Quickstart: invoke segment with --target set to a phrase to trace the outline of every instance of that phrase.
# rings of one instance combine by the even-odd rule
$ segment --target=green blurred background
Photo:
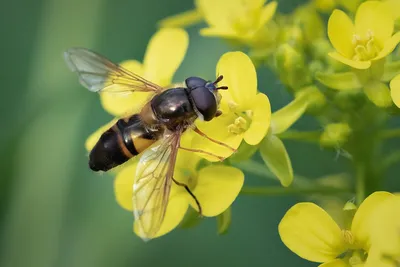
[[[127,59],[142,59],[148,40],[156,30],[156,22],[163,18],[193,8],[193,2],[188,0],[133,0],[129,1],[113,0],[23,0],[19,1],[2,1],[0,12],[2,37],[0,43],[2,55],[0,110],[2,125],[0,133],[1,170],[0,189],[0,267],[44,267],[170,266],[318,266],[301,259],[289,251],[281,242],[277,230],[277,225],[287,209],[302,198],[286,197],[258,197],[240,196],[233,206],[233,222],[227,235],[217,236],[215,219],[207,219],[197,227],[189,230],[178,229],[161,238],[145,243],[131,232],[132,215],[118,206],[114,198],[112,176],[92,173],[87,166],[87,153],[83,147],[87,136],[110,119],[100,106],[98,95],[90,93],[78,84],[76,76],[67,69],[61,53],[70,46],[82,46],[95,50],[117,62]],[[189,29],[190,46],[184,62],[175,76],[175,82],[192,75],[213,79],[217,60],[228,48],[221,40],[199,37],[198,26]],[[343,171],[347,167],[343,158],[314,146],[287,142],[295,172],[311,177]],[[259,89],[269,95],[274,111],[288,102],[291,98],[276,78],[267,69],[259,69]],[[279,3],[281,12],[290,12],[300,1],[285,0]],[[315,127],[315,122],[305,118],[295,126],[303,129]],[[246,175],[246,184],[268,184],[259,178]],[[393,180],[389,187],[395,188],[397,182]]]

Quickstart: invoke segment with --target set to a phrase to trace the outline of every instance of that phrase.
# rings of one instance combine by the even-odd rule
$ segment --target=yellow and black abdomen
[[[104,132],[90,153],[89,158],[89,167],[94,171],[107,171],[125,162],[131,158],[139,154],[146,149],[160,138],[162,137],[163,129],[152,129],[146,126],[142,121],[138,113],[130,117],[118,120],[111,128]]]

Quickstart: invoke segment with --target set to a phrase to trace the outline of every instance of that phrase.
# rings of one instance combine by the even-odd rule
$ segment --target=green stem
[[[396,138],[400,137],[400,129],[390,129],[382,131],[381,136],[381,138],[386,139]]]
[[[279,138],[289,140],[294,140],[307,142],[318,143],[320,139],[321,133],[320,131],[303,131],[289,130],[287,131],[277,135]]]
[[[242,170],[264,178],[275,180],[277,180],[277,179],[271,171],[263,164],[259,162],[250,159],[246,161],[242,162],[235,163],[233,164],[234,166],[239,168]]]
[[[372,104],[367,104],[358,112],[354,112],[355,116],[351,120],[352,135],[348,141],[348,149],[353,157],[352,164],[353,162],[355,181],[355,188],[357,204],[361,204],[365,197],[381,188],[381,183],[383,175],[381,147],[383,141],[382,137],[387,120],[388,117],[386,113]],[[369,120],[360,120],[358,114],[361,114]]]
[[[365,186],[365,169],[363,165],[362,164],[358,164],[355,171],[356,173],[355,189],[356,193],[356,202],[360,205],[365,198],[366,191]]]
[[[320,194],[327,195],[336,195],[342,193],[349,193],[350,191],[349,189],[324,186],[313,186],[308,188],[292,187],[287,187],[287,188],[279,186],[273,186],[269,187],[243,187],[240,193],[243,195],[248,195],[271,196],[275,196],[298,195]]]
[[[234,163],[233,166],[237,167],[244,171],[255,175],[259,177],[266,178],[271,180],[278,181],[278,178],[267,168],[265,164],[255,161],[256,160],[249,159],[249,160],[242,162]],[[294,175],[293,183],[294,185],[303,186],[307,186],[313,183],[310,179],[302,176],[296,175]]]

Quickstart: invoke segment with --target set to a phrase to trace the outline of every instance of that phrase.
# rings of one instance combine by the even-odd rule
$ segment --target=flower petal
[[[344,260],[340,259],[335,259],[335,260],[325,263],[319,265],[318,267],[349,267],[349,266]]]
[[[371,61],[355,61],[347,58],[343,56],[338,53],[334,52],[330,52],[328,55],[334,59],[340,62],[356,69],[366,69],[370,68],[371,64]]]
[[[189,10],[169,17],[165,18],[160,21],[159,22],[159,26],[164,27],[177,27],[181,28],[191,26],[198,23],[202,22],[203,18],[203,15],[196,9],[192,9],[194,10]]]
[[[383,83],[378,81],[379,82],[368,82],[368,83],[364,85],[364,92],[367,96],[369,100],[379,107],[388,107],[392,105],[392,99],[390,93],[390,91],[387,85]]]
[[[135,163],[125,167],[126,168],[122,168],[115,178],[114,185],[114,191],[117,202],[120,206],[129,211],[133,211],[132,199],[133,193],[133,185],[137,164],[137,160]]]
[[[259,9],[263,7],[267,0],[242,0],[241,3],[243,6],[247,6],[251,9],[253,10],[255,9]],[[272,2],[267,5],[274,3]]]
[[[228,130],[228,126],[232,124],[236,117],[234,114],[227,113],[223,113],[222,115],[208,122],[197,120],[196,125],[200,130],[208,136],[229,146],[233,148],[238,148],[240,144],[243,139],[243,134],[236,134],[232,133]],[[233,153],[232,150],[212,142],[205,138],[195,133],[192,140],[191,148],[203,150],[214,154],[223,157],[229,157]],[[214,157],[205,155],[207,154],[198,153],[198,155],[210,161],[217,161],[218,159]]]
[[[365,263],[362,267],[375,267],[379,266],[380,267],[396,267],[398,266],[395,261],[386,255],[384,255],[378,245],[373,244],[369,250],[368,252],[368,256]]]
[[[103,107],[106,111],[114,116],[121,116],[138,111],[149,98],[151,94],[143,92],[129,93],[119,93],[105,92],[100,94],[101,103]],[[135,60],[128,60],[120,63],[121,66],[134,73],[141,76],[143,75],[143,69],[141,63]]]
[[[180,65],[186,53],[188,45],[188,34],[183,29],[173,28],[163,28],[158,31],[151,39],[148,45],[144,59],[144,77],[149,80],[162,86],[168,86],[171,82],[174,74]]]
[[[391,97],[396,106],[400,108],[400,74],[395,77],[394,77],[390,83],[391,95]]]
[[[253,105],[252,101],[257,92],[257,78],[255,68],[250,58],[245,54],[241,52],[228,52],[221,57],[217,65],[217,75],[223,75],[224,79],[222,80],[221,85],[227,85],[229,89],[220,92],[223,98],[225,98],[227,94],[230,94],[235,102],[239,107],[241,111],[252,109]]]
[[[259,26],[257,27],[261,28],[262,27],[271,20],[275,13],[277,8],[278,4],[276,1],[273,1],[262,7],[259,24]]]
[[[174,175],[174,179],[178,181],[186,184],[190,187],[191,184],[189,180],[192,176],[196,175],[196,172],[197,166],[202,158],[197,154],[189,151],[181,150],[181,148],[178,152],[177,159],[176,161]]]
[[[378,60],[385,57],[391,53],[392,53],[400,41],[400,32],[399,32],[395,34],[390,38],[385,41],[383,48],[379,53],[376,58],[372,59],[374,60]]]
[[[237,4],[237,1],[223,0],[196,0],[195,3],[196,6],[200,11],[203,15],[207,23],[211,26],[218,26],[218,28],[230,28],[230,22],[229,17],[231,16],[231,12],[236,10],[236,7],[240,7],[242,6]]]
[[[212,27],[208,28],[203,28],[200,30],[200,34],[203,36],[210,37],[219,37],[229,39],[241,39],[241,36],[239,35],[234,31],[230,28],[216,27]]]
[[[233,167],[223,166],[211,166],[203,168],[199,171],[198,176],[197,184],[193,192],[199,201],[202,207],[204,216],[212,217],[220,214],[224,211],[231,205],[238,195],[244,183],[244,175],[241,170]],[[191,206],[197,210],[197,206],[193,199],[190,202]]]
[[[395,20],[399,18],[400,18],[400,1],[396,0],[384,0],[383,3],[385,3],[390,9],[392,13],[393,17],[394,21]]]
[[[182,220],[188,208],[188,195],[185,191],[184,193],[179,186],[173,184],[171,190],[167,208],[163,222],[158,233],[151,237],[154,238],[159,237],[168,233],[178,226]],[[139,224],[135,222],[134,225],[134,231],[138,236],[146,238],[145,236],[141,236],[140,232],[142,232],[139,228]]]
[[[354,27],[353,23],[349,17],[342,11],[335,9],[329,19],[328,24],[328,35],[331,42],[334,48],[342,55],[347,58],[351,58],[354,53],[354,49],[352,43],[354,32]]]
[[[110,128],[116,123],[117,119],[113,119],[113,120],[106,124],[102,126],[88,137],[85,143],[85,147],[87,151],[91,151],[98,141],[103,133]]]
[[[359,207],[353,219],[351,227],[351,231],[358,245],[362,246],[366,250],[368,250],[370,246],[370,231],[369,227],[371,218],[371,214],[373,214],[374,209],[390,197],[393,196],[391,193],[380,191],[373,193],[364,200]]]
[[[255,97],[253,104],[252,113],[253,111],[252,117],[252,121],[249,128],[247,130],[244,135],[244,139],[247,143],[251,145],[255,145],[259,143],[264,137],[267,133],[270,125],[271,115],[271,108],[270,103],[268,98],[265,94],[259,93]]]
[[[394,28],[394,22],[391,11],[386,5],[379,1],[366,1],[360,5],[356,13],[355,19],[355,23],[356,33],[363,39],[368,39],[372,32],[373,35],[380,46],[383,46],[386,40],[390,38],[393,32]]]
[[[391,196],[376,208],[371,216],[371,222],[370,227],[371,235],[371,242],[372,246],[377,246],[382,254],[389,256],[400,257],[400,196]]]
[[[293,252],[299,256],[310,261],[317,262],[328,262],[333,260],[347,249],[343,239],[341,231],[339,227],[329,215],[321,208],[313,203],[303,202],[305,203],[298,203],[289,209],[281,221],[278,228],[280,236],[284,244]]]

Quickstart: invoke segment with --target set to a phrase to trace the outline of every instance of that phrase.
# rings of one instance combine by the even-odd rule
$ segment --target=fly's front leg
[[[224,143],[214,139],[208,136],[197,128],[196,126],[194,129],[194,133],[195,132],[203,137],[204,137],[212,142],[227,148],[231,150],[235,153],[238,150]]]

